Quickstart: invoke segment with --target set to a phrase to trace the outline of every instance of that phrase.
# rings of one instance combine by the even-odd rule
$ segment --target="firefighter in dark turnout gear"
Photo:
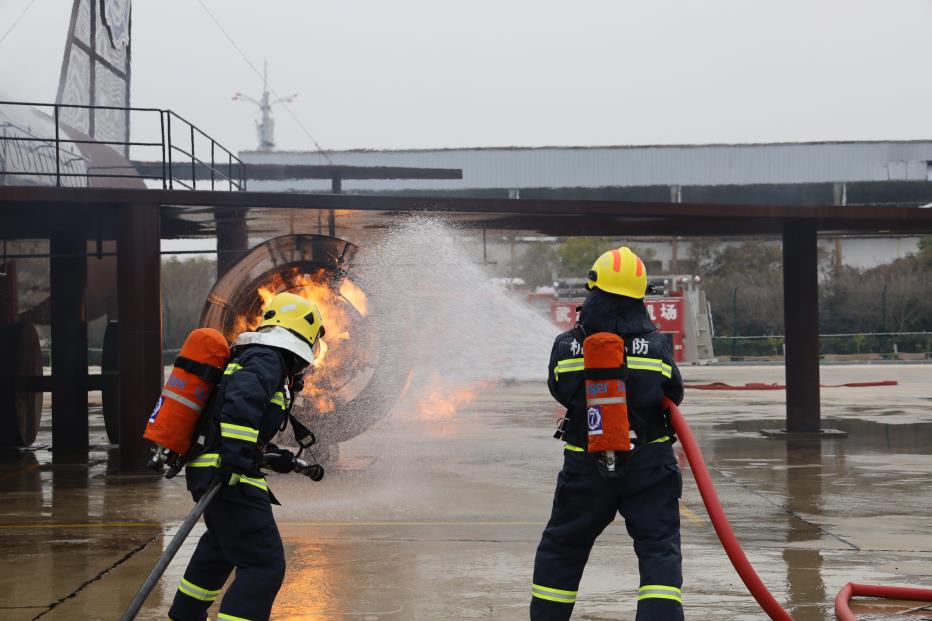
[[[672,448],[674,437],[660,406],[664,394],[679,405],[683,395],[682,381],[665,338],[653,327],[643,302],[648,280],[643,262],[626,247],[602,254],[589,274],[589,294],[582,307],[576,327],[557,336],[550,359],[548,386],[555,399],[568,409],[557,433],[565,440],[563,469],[558,476],[551,517],[543,533],[535,558],[530,615],[532,621],[563,621],[571,617],[583,571],[593,543],[618,512],[622,515],[639,561],[640,579],[636,621],[683,621],[679,509],[682,481]],[[588,431],[583,352],[584,337],[597,332],[611,332],[623,337],[628,370],[627,389],[629,420],[635,435],[633,451],[616,453],[618,477],[608,477],[599,455],[587,453]]]
[[[201,421],[196,442],[186,464],[187,486],[196,501],[218,477],[225,486],[203,513],[207,528],[190,560],[168,615],[173,621],[203,621],[234,567],[237,572],[221,603],[218,620],[239,621],[267,621],[285,574],[284,550],[270,504],[278,504],[260,469],[263,453],[279,453],[269,467],[278,472],[292,472],[296,457],[289,451],[275,447],[269,441],[286,426],[293,390],[300,390],[300,377],[314,358],[314,347],[324,332],[320,314],[314,304],[295,294],[281,292],[270,301],[257,332],[242,333],[233,344],[231,359]]]

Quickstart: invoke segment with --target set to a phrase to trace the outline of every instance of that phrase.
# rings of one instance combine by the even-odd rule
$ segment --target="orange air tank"
[[[199,328],[192,331],[185,341],[159,399],[148,421],[144,434],[145,438],[182,456],[188,452],[196,428],[205,405],[222,377],[230,356],[230,349],[224,336],[218,331],[211,328]]]
[[[607,332],[598,332],[587,337],[584,341],[583,351],[584,357],[588,427],[588,452],[592,453],[631,450],[630,431],[625,381],[626,377],[624,342],[622,338],[616,334]]]

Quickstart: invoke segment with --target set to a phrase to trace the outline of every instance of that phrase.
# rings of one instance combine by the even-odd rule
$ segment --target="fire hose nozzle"
[[[308,477],[315,482],[319,482],[324,476],[324,468],[319,464],[310,464],[299,459],[297,461],[298,464],[294,471]]]
[[[296,457],[293,472],[306,476],[316,482],[322,480],[325,472],[323,467],[318,463],[311,464],[302,459]],[[263,463],[267,465],[280,455],[277,453],[267,453],[263,455]]]

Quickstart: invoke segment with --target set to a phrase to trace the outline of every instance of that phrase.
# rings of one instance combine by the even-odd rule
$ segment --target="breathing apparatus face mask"
[[[296,394],[302,392],[304,387],[304,376],[303,372],[299,372],[290,376],[289,387],[292,392],[292,394]]]

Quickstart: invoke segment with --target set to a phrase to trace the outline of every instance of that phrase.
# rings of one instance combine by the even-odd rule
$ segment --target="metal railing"
[[[903,353],[929,353],[932,349],[932,331],[904,331],[899,332],[828,333],[819,335],[820,355],[847,354],[866,354],[897,355]],[[740,336],[714,336],[713,341],[716,354],[740,357],[747,356],[780,356],[785,354],[786,335]]]
[[[86,187],[95,179],[140,179],[160,183],[163,189],[202,189],[240,191],[246,190],[246,165],[235,155],[203,131],[173,111],[164,109],[0,101],[0,186],[24,183],[65,187]],[[143,133],[143,139],[108,140],[90,137],[62,122],[62,110],[88,110],[90,114],[98,110],[125,112],[127,128],[132,124],[135,133]],[[123,158],[114,158],[108,163],[94,163],[93,151],[83,145],[98,145],[108,147]],[[153,173],[151,166],[141,171],[129,159],[140,153],[149,153],[148,159],[161,164],[161,172]]]

